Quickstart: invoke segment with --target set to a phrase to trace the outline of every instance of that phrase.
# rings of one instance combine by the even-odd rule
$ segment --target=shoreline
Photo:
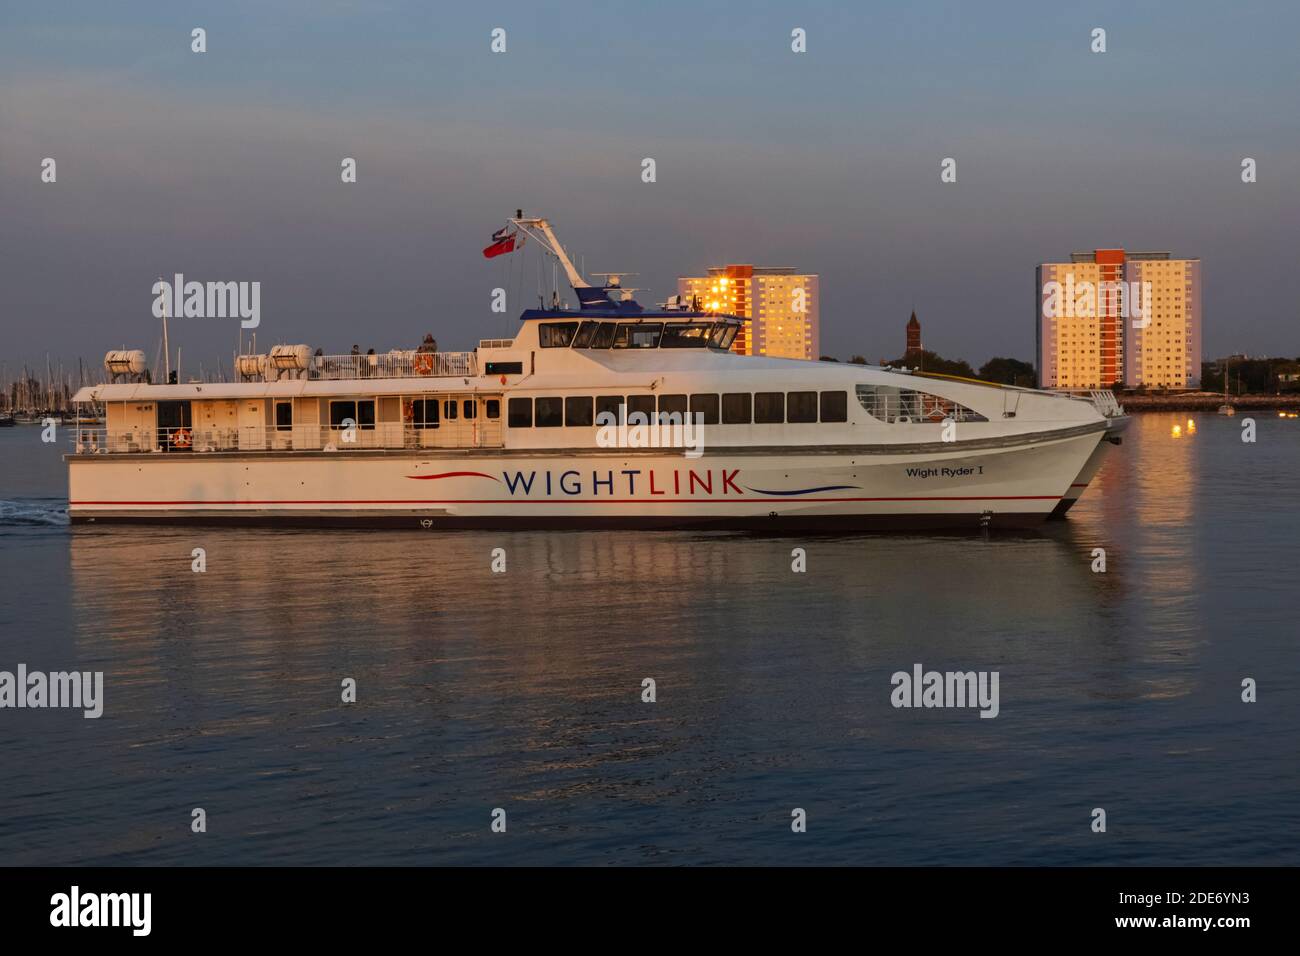
[[[1191,394],[1187,395],[1116,395],[1117,401],[1128,412],[1199,411],[1215,412],[1225,402],[1222,394]],[[1300,394],[1273,395],[1267,394],[1245,394],[1228,397],[1228,403],[1238,410],[1300,410]]]

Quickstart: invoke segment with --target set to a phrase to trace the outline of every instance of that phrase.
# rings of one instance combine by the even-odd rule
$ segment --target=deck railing
[[[856,388],[856,396],[859,403],[868,414],[879,421],[891,423],[934,423],[949,419],[959,422],[972,422],[987,421],[986,417],[950,399],[913,389],[881,385],[859,384]]]
[[[424,352],[411,350],[390,352],[379,354],[313,355],[307,378],[318,380],[345,380],[373,378],[440,377],[473,377],[479,375],[476,352]]]
[[[1112,390],[1092,390],[1089,394],[1092,403],[1103,416],[1109,418],[1123,415],[1123,410]]]

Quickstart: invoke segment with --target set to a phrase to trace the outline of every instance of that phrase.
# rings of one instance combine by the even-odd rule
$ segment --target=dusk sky
[[[45,354],[98,361],[105,349],[128,345],[154,356],[159,336],[150,289],[157,276],[262,282],[260,352],[277,342],[305,342],[329,352],[414,346],[427,330],[448,350],[513,332],[519,310],[537,304],[537,250],[487,261],[480,251],[515,208],[550,217],[566,247],[592,271],[634,270],[648,303],[675,293],[675,276],[730,262],[793,266],[821,275],[823,353],[896,358],[913,307],[922,321],[926,347],[979,364],[995,354],[1034,359],[1034,266],[1100,245],[1203,259],[1204,354],[1300,355],[1300,62],[1294,57],[1300,10],[1294,3],[913,3],[896,5],[764,3],[477,3],[249,2],[109,4],[94,2],[0,4],[0,361],[43,363]],[[188,374],[230,357],[239,331],[235,319],[177,319],[170,328]],[[510,294],[507,316],[489,311],[494,286]],[[1089,52],[1092,28],[1107,29],[1107,53]],[[191,53],[191,28],[207,29],[207,53]],[[489,52],[492,28],[507,30],[507,53]],[[340,182],[342,158],[357,159],[358,182]],[[1258,161],[1258,183],[1241,182],[1242,158]],[[957,183],[939,181],[944,157],[957,159]],[[808,53],[791,53],[790,32],[806,29]],[[642,158],[656,159],[657,183],[641,182]],[[41,182],[43,158],[57,160],[57,183]]]

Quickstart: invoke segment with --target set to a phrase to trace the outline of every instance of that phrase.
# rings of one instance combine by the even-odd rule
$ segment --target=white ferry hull
[[[1127,429],[1130,419],[1124,415],[1108,419],[1106,438],[1097,445],[1083,468],[1052,513],[1053,518],[1063,517],[1084,493],[1098,474],[1113,444],[1119,444],[1122,432]]]
[[[754,530],[963,529],[1021,527],[1040,523],[1058,507],[1096,451],[1105,427],[1069,428],[1062,437],[1044,433],[993,443],[964,443],[947,447],[755,450],[717,449],[691,460],[678,451],[533,453],[510,450],[449,452],[377,451],[70,456],[70,516],[73,522],[221,523],[425,528],[713,528]]]

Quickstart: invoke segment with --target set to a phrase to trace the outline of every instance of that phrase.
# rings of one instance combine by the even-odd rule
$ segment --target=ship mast
[[[580,289],[591,288],[590,284],[579,273],[558,241],[548,220],[544,218],[524,218],[521,210],[516,210],[516,217],[507,220],[512,224],[536,240],[556,258],[564,270],[570,284],[575,290]]]

